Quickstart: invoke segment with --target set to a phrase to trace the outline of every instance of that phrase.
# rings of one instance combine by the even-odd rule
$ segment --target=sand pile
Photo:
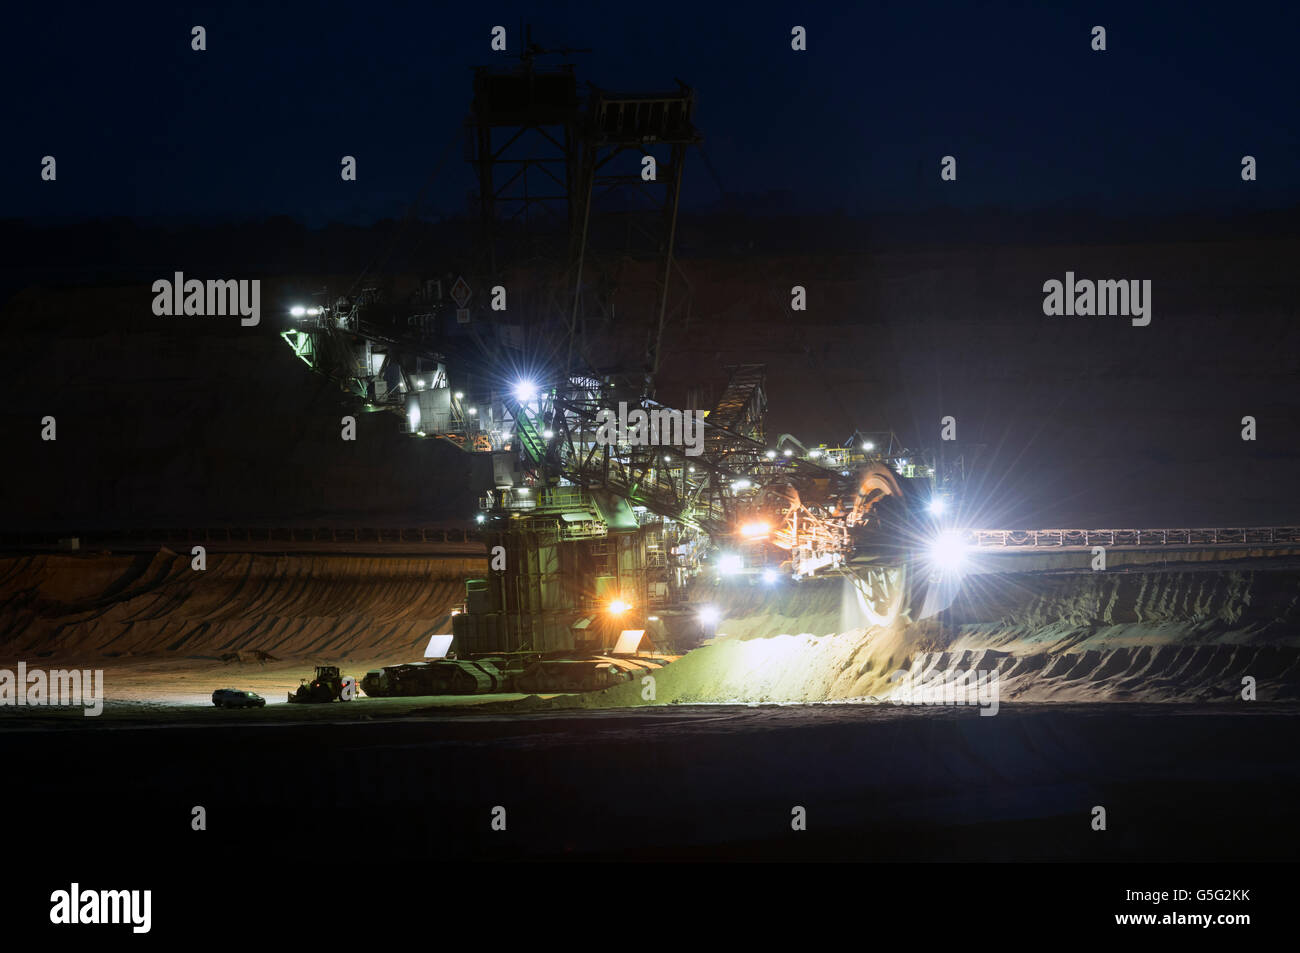
[[[431,633],[449,631],[449,611],[464,598],[464,577],[482,571],[482,561],[471,558],[295,556],[208,553],[207,571],[192,571],[189,556],[165,551],[139,555],[38,555],[0,559],[0,657],[54,658],[115,657],[156,654],[211,658],[233,653],[265,652],[279,659],[314,657],[408,657],[421,651]]]
[[[654,703],[792,703],[891,700],[907,680],[952,678],[963,672],[997,672],[1001,699],[1031,701],[1234,701],[1240,698],[1243,676],[1254,678],[1259,700],[1300,699],[1300,572],[1200,570],[1117,575],[1010,575],[980,578],[943,619],[885,629],[862,625],[846,582],[822,579],[782,590],[742,589],[716,592],[713,600],[723,612],[718,638],[681,658],[656,676]],[[643,685],[627,684],[601,693],[547,702],[547,706],[618,707],[646,704]]]
[[[889,700],[898,696],[901,672],[934,680],[970,671],[997,672],[1003,701],[1229,701],[1239,698],[1244,676],[1252,677],[1260,700],[1300,699],[1300,570],[1186,569],[1162,572],[1058,575],[1025,573],[971,578],[961,598],[937,621],[884,628],[867,625],[851,586],[839,578],[768,587],[739,585],[707,594],[722,614],[717,637],[656,674],[652,701],[639,681],[602,692],[542,702],[548,706],[617,707],[657,703],[794,703]],[[449,631],[449,610],[463,599],[463,579],[484,570],[481,558],[288,556],[210,553],[206,572],[192,571],[188,556],[165,551],[137,556],[53,554],[0,558],[0,659],[202,660],[216,664],[236,653],[236,669],[291,675],[307,660],[372,662],[415,658],[434,631]],[[259,651],[280,661],[257,662]]]

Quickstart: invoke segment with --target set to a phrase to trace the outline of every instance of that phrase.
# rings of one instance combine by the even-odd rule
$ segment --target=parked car
[[[266,703],[264,698],[253,692],[227,688],[223,688],[213,692],[212,698],[213,704],[217,707],[237,708],[256,707],[264,707]]]

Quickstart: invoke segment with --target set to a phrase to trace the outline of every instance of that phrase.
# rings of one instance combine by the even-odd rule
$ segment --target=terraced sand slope
[[[1300,569],[1207,568],[1149,572],[1072,575],[1018,574],[975,577],[940,620],[883,628],[867,625],[852,587],[837,578],[766,588],[741,584],[708,594],[722,612],[718,638],[657,673],[653,703],[810,702],[899,699],[902,692],[979,673],[997,674],[1000,701],[1237,701],[1246,676],[1254,679],[1259,700],[1300,700]],[[463,579],[484,571],[483,560],[470,557],[286,556],[212,553],[205,572],[191,570],[189,556],[164,550],[143,555],[40,555],[0,558],[0,660],[66,661],[119,670],[118,689],[130,673],[140,674],[142,695],[160,672],[169,684],[187,670],[237,669],[295,683],[312,662],[351,663],[353,669],[418,658],[431,633],[448,630],[450,609],[463,598]],[[631,683],[608,691],[544,703],[596,707],[646,705],[641,683]]]
[[[996,673],[1001,701],[1239,701],[1245,676],[1254,679],[1259,700],[1300,700],[1300,571],[1218,570],[1093,575],[1011,575],[982,578],[972,583],[943,620],[884,629],[863,625],[847,582],[827,580],[771,591],[754,588],[722,589],[713,596],[723,615],[718,638],[671,665],[656,677],[654,703],[807,702],[904,699],[904,692],[955,680],[967,673]],[[576,699],[548,703],[602,707],[646,704],[643,686],[632,684]]]
[[[236,652],[252,658],[262,651],[278,658],[418,658],[431,633],[448,631],[450,609],[464,598],[464,578],[483,571],[483,560],[466,557],[291,556],[208,553],[206,571],[193,571],[189,555],[164,551],[138,555],[39,555],[0,558],[0,658],[86,659],[155,655],[213,659]]]

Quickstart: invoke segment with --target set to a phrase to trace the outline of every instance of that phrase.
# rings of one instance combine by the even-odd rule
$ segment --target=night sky
[[[787,214],[832,209],[864,213],[944,207],[1155,212],[1292,207],[1300,198],[1295,115],[1297,4],[994,4],[972,9],[912,2],[864,5],[771,3],[682,5],[537,3],[321,4],[22,5],[6,12],[5,55],[0,61],[6,97],[0,216],[50,222],[109,216],[209,221],[286,215],[315,227],[332,221],[362,224],[403,214],[437,169],[420,212],[429,217],[462,214],[473,183],[462,145],[472,66],[512,62],[489,48],[491,26],[506,25],[511,54],[521,49],[520,23],[530,22],[541,45],[592,48],[571,58],[581,78],[615,90],[671,89],[677,77],[697,88],[705,152],[716,176],[697,160],[687,177],[686,207],[705,209],[724,198]],[[958,188],[939,182],[938,163],[945,153],[958,157]],[[1260,181],[1246,186],[1238,174],[1242,154],[1257,156]],[[347,153],[358,158],[358,182],[340,181],[339,158]],[[58,160],[58,183],[41,182],[38,163],[48,153]],[[190,28],[199,23],[207,29],[207,52],[190,51]],[[1096,23],[1107,27],[1107,51],[1090,50],[1090,30]],[[789,49],[793,24],[808,28],[808,52]]]
[[[23,7],[8,14],[3,72],[7,118],[0,158],[0,232],[15,249],[0,266],[0,301],[31,288],[11,320],[24,367],[0,422],[34,457],[4,501],[29,521],[117,522],[287,514],[291,502],[313,515],[373,504],[351,488],[380,478],[364,468],[333,473],[321,500],[265,493],[248,458],[313,469],[339,463],[330,402],[275,365],[283,347],[274,336],[290,302],[329,280],[346,289],[366,270],[472,274],[468,198],[475,186],[464,139],[475,65],[515,66],[526,22],[541,46],[593,49],[541,63],[574,62],[579,79],[616,91],[671,91],[677,78],[696,88],[703,152],[688,153],[679,251],[694,284],[693,318],[670,325],[657,382],[666,401],[682,403],[697,385],[717,395],[730,362],[768,365],[769,431],[840,443],[858,429],[895,428],[910,445],[933,446],[942,414],[960,418],[959,451],[980,456],[986,496],[1010,499],[989,525],[1267,525],[1299,519],[1294,487],[1300,475],[1294,251],[1300,198],[1295,4],[998,4],[971,10],[952,4],[825,5],[457,4]],[[268,319],[255,335],[151,315],[149,281],[175,272],[266,277]],[[1091,278],[1144,278],[1156,284],[1154,323],[1136,331],[1123,320],[1044,317],[1042,283],[1072,270]],[[637,341],[654,295],[626,283],[608,339]],[[423,485],[375,493],[425,518],[469,512]],[[69,418],[57,465],[31,425],[55,404]],[[791,331],[790,287],[808,285],[812,304]],[[489,49],[495,24],[508,28],[509,54]],[[1259,442],[1240,439],[1245,414],[1261,420]],[[341,156],[357,157],[358,181],[340,179]],[[957,157],[958,181],[940,180],[942,156]],[[40,180],[43,155],[58,159],[57,182]],[[793,25],[808,29],[808,51],[790,49]],[[1258,160],[1258,181],[1241,180],[1242,155]],[[190,50],[193,25],[207,28],[207,51]],[[419,196],[425,232],[403,220]],[[1106,51],[1091,49],[1093,26],[1106,27]],[[531,327],[542,309],[513,299]],[[1052,221],[1051,234],[1020,227],[1030,221]],[[42,295],[66,283],[85,291]]]

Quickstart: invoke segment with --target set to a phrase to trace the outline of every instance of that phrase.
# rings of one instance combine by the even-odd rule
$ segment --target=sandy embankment
[[[1293,568],[1205,568],[1096,574],[1008,574],[973,578],[942,620],[885,629],[866,626],[851,586],[835,578],[769,588],[740,586],[711,595],[722,614],[718,638],[656,674],[654,703],[792,703],[887,700],[897,692],[899,670],[930,679],[960,671],[997,672],[1001,701],[1237,701],[1246,675],[1255,678],[1260,701],[1300,699],[1300,570]],[[104,668],[109,700],[205,703],[213,688],[228,685],[256,690],[276,702],[318,663],[339,664],[349,673],[419,657],[430,633],[448,630],[450,609],[462,600],[464,577],[484,571],[482,561],[463,557],[355,557],[210,554],[207,572],[193,572],[187,557],[166,551],[144,556],[40,555],[0,559],[0,665]],[[639,682],[608,691],[529,704],[593,707],[646,705]]]
[[[103,668],[108,699],[207,703],[214,688],[228,685],[253,690],[277,702],[319,663],[337,664],[358,677],[368,668],[420,658],[431,633],[448,631],[450,610],[464,599],[464,578],[483,571],[483,560],[469,557],[394,557],[286,556],[209,553],[206,572],[193,572],[188,556],[165,551],[142,555],[37,555],[0,558],[0,665],[11,668],[21,659],[31,666]],[[260,661],[264,652],[275,660]]]
[[[932,680],[961,671],[996,672],[1001,701],[1240,701],[1244,676],[1254,677],[1259,701],[1300,700],[1300,572],[1291,571],[1217,570],[986,577],[971,583],[940,625],[934,622],[883,629],[862,625],[846,582],[826,579],[765,597],[757,590],[719,591],[715,600],[723,613],[718,638],[665,669],[655,680],[655,703],[787,702],[796,703],[891,699],[902,681]],[[547,702],[546,706],[619,707],[645,704],[642,685],[629,684],[599,693]]]

